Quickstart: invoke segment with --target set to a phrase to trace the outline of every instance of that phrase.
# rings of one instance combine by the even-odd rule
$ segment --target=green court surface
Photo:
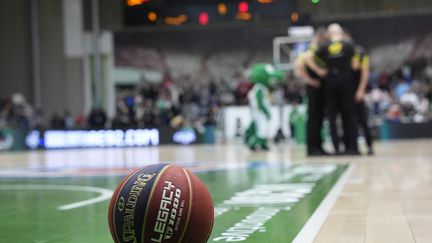
[[[296,236],[346,169],[346,165],[298,165],[287,167],[272,167],[257,163],[246,168],[240,169],[209,171],[196,173],[208,187],[215,202],[215,226],[208,242],[250,242],[255,243],[278,242],[291,242]],[[122,178],[121,176],[99,176],[95,177],[33,178],[0,178],[0,242],[17,243],[52,243],[56,242],[69,243],[103,243],[113,242],[107,226],[107,211],[110,192],[115,188]]]

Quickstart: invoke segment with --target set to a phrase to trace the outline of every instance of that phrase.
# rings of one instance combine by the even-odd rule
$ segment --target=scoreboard
[[[235,23],[261,22],[277,20],[295,22],[299,21],[299,16],[295,2],[295,0],[124,0],[124,14],[126,26],[148,26],[191,25],[198,25],[205,26],[214,24]]]

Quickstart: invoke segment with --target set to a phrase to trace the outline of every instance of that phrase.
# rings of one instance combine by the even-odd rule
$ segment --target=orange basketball
[[[214,218],[214,208],[212,199],[208,190],[198,177],[188,170],[179,166],[166,164],[155,164],[136,170],[124,178],[115,191],[110,202],[108,216],[109,225],[112,236],[116,243],[206,243],[209,237],[212,229]]]

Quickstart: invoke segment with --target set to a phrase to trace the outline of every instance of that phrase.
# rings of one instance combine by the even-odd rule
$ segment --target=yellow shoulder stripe
[[[364,67],[368,67],[370,63],[369,56],[365,55],[364,55],[361,61],[361,66]]]

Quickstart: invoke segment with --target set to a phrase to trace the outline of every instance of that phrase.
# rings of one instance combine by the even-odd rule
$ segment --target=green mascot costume
[[[260,148],[268,151],[268,146],[267,142],[270,125],[271,115],[270,92],[270,88],[274,80],[282,80],[283,76],[283,73],[275,70],[273,66],[269,64],[256,64],[252,67],[251,74],[251,80],[254,85],[252,89],[249,91],[248,96],[249,104],[251,109],[252,121],[245,133],[245,141],[250,149],[254,151]]]

